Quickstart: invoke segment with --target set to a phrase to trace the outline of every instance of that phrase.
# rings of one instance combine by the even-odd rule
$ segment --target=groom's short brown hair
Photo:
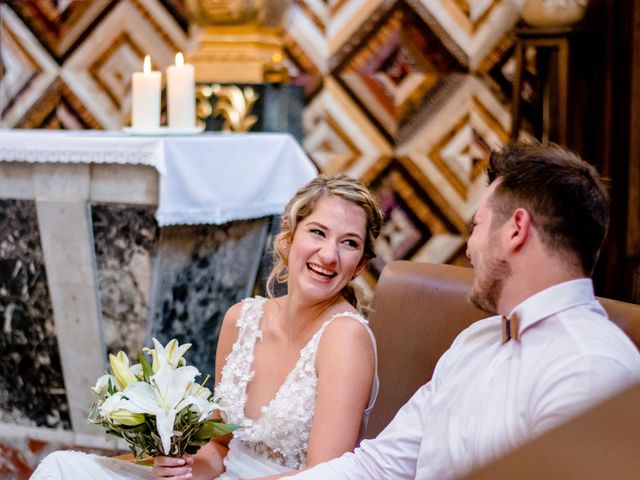
[[[555,144],[523,143],[508,146],[491,154],[487,171],[489,182],[501,179],[490,202],[495,222],[503,223],[520,206],[528,210],[546,246],[550,248],[575,254],[586,274],[592,273],[608,228],[609,220],[609,196],[596,169],[574,153]]]

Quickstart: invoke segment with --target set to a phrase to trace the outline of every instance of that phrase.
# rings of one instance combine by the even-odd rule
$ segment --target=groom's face
[[[469,296],[470,302],[480,309],[490,314],[497,313],[498,304],[506,278],[510,275],[510,269],[503,251],[501,234],[504,223],[500,225],[494,225],[492,220],[494,216],[490,205],[492,196],[497,186],[497,182],[493,182],[482,197],[479,209],[474,216],[472,232],[467,243],[467,255],[474,269],[474,281]]]

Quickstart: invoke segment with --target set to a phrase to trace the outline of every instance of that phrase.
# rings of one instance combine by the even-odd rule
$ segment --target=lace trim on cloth
[[[183,225],[214,224],[218,225],[237,220],[249,220],[272,215],[278,213],[282,210],[282,206],[278,204],[258,204],[254,205],[246,205],[229,208],[222,208],[214,209],[208,208],[185,212],[175,212],[157,213],[156,216],[160,226],[173,225]]]
[[[221,406],[226,409],[230,422],[241,426],[234,434],[234,438],[242,441],[245,446],[254,452],[278,464],[293,469],[305,468],[309,437],[316,401],[317,377],[315,367],[315,356],[321,336],[328,324],[335,318],[341,316],[351,316],[366,325],[367,321],[359,315],[349,312],[338,313],[325,321],[300,353],[298,361],[270,402],[261,408],[260,417],[256,420],[245,417],[244,410],[247,398],[246,390],[249,382],[254,376],[252,369],[255,341],[262,336],[259,328],[266,299],[261,297],[244,300],[240,316],[237,322],[239,333],[230,353],[227,357],[220,384],[216,387],[216,396],[220,398]]]
[[[157,155],[151,152],[132,150],[107,150],[99,151],[95,150],[61,149],[50,150],[36,149],[22,149],[0,148],[0,158],[4,161],[12,161],[34,163],[48,163],[52,162],[69,163],[102,163],[125,164],[142,164],[152,166],[156,166],[157,162]]]

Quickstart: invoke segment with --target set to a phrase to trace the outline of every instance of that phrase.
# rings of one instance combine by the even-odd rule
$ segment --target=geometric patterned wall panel
[[[308,103],[304,113],[305,148],[323,172],[342,171],[361,179],[376,191],[388,219],[376,249],[378,257],[370,269],[369,283],[373,283],[384,264],[395,259],[412,259],[417,261],[463,263],[467,228],[486,183],[483,173],[490,150],[507,142],[511,119],[509,104],[514,63],[511,31],[518,18],[519,3],[507,0],[422,0],[325,2],[297,0],[292,8],[289,20],[287,52],[297,74],[306,78]]]
[[[332,74],[358,102],[384,134],[391,139],[397,138],[402,128],[413,116],[422,103],[441,88],[452,73],[463,71],[463,67],[443,45],[426,23],[405,4],[399,3],[386,11],[374,28],[369,31],[349,48],[343,48],[337,57]]]
[[[484,187],[483,171],[490,149],[506,142],[510,123],[509,103],[514,66],[512,30],[519,17],[520,0],[294,0],[289,10],[284,41],[287,64],[295,82],[304,86],[306,105],[303,116],[305,150],[323,172],[344,172],[363,180],[376,191],[389,219],[377,249],[379,258],[370,270],[370,285],[386,262],[395,259],[463,263],[466,227]],[[150,54],[155,68],[164,71],[177,51],[191,52],[195,47],[182,0],[156,0],[32,1],[11,0],[0,5],[0,127],[43,128],[93,128],[118,129],[130,122],[130,73],[140,70],[144,54]],[[526,122],[527,103],[522,107]]]
[[[343,172],[356,177],[362,177],[367,170],[392,154],[392,147],[382,134],[372,123],[354,101],[332,77],[327,77],[324,82],[324,87],[320,93],[313,98],[303,113],[303,124],[305,131],[305,149],[322,171],[329,173]]]
[[[164,70],[172,62],[176,51],[189,51],[192,44],[187,32],[188,27],[181,2],[150,0],[34,1],[10,0],[0,5],[0,126],[17,128],[118,129],[129,123],[130,109],[131,73],[140,71],[145,53],[151,55],[154,69]]]
[[[508,140],[508,130],[510,123],[510,114],[485,85],[473,75],[461,75],[453,85],[437,110],[432,112],[429,121],[422,124],[413,132],[412,136],[397,147],[397,155],[409,157],[418,168],[437,188],[454,223],[462,228],[467,224],[473,214],[484,183],[482,176],[490,150],[503,144]]]
[[[61,76],[72,89],[87,105],[104,128],[119,128],[127,123],[130,112],[130,98],[127,94],[131,89],[130,81],[132,72],[141,70],[141,63],[145,54],[151,55],[155,69],[163,70],[174,61],[175,51],[185,51],[188,38],[168,13],[156,1],[128,0],[117,4],[90,33],[83,43],[68,59],[63,66]]]
[[[59,67],[51,55],[22,21],[12,10],[5,5],[0,4],[0,126],[5,127],[17,126],[27,114],[35,105],[48,97],[47,93],[53,89],[58,75]]]
[[[518,18],[518,11],[517,2],[500,0],[477,0],[473,1],[461,0],[414,0],[409,3],[415,6],[417,12],[421,12],[428,24],[433,27],[435,32],[439,32],[448,49],[466,65],[472,72],[477,70],[486,56],[490,54],[497,43],[510,29]]]

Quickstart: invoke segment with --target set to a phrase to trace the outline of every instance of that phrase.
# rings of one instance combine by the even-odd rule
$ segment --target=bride
[[[232,438],[215,438],[195,454],[181,457],[155,457],[153,469],[120,460],[75,452],[56,452],[44,458],[31,480],[71,480],[89,478],[93,480],[179,478],[228,480],[286,474],[329,460],[355,448],[361,438],[378,390],[375,340],[359,310],[359,302],[352,282],[374,255],[373,244],[381,229],[382,216],[373,196],[364,186],[349,177],[320,175],[299,190],[286,206],[281,222],[281,230],[274,240],[275,266],[269,277],[269,298],[253,297],[230,307],[223,320],[216,355],[216,396],[227,415],[226,421],[239,425]],[[286,283],[287,293],[276,298],[273,294],[276,283]]]

